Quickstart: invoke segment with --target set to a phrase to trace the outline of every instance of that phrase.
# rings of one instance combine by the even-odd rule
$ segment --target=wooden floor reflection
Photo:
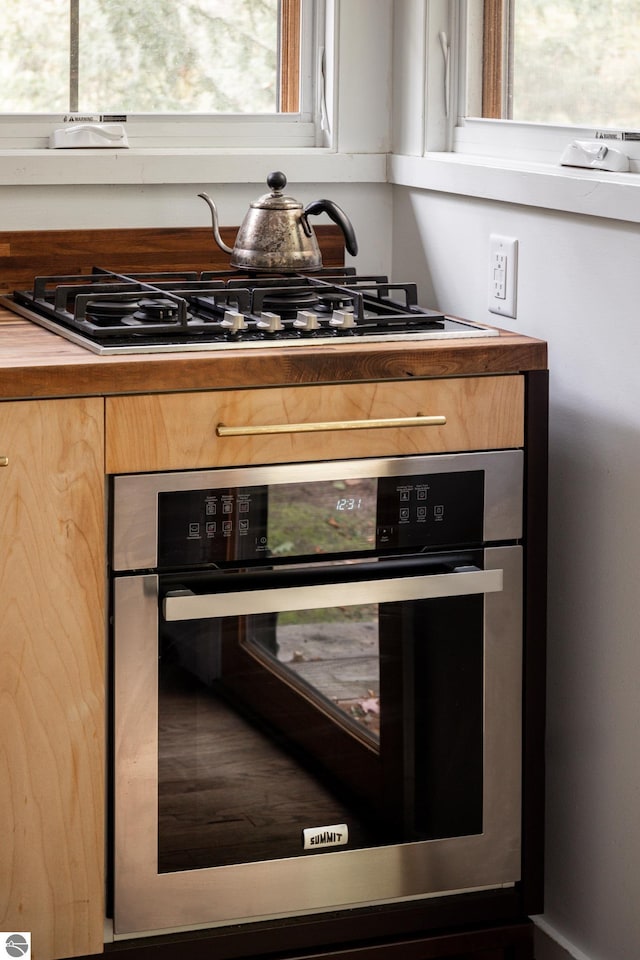
[[[268,736],[206,686],[186,672],[173,669],[170,680],[163,680],[160,703],[159,738],[159,872],[227,865],[235,863],[303,856],[301,835],[303,828],[348,823],[350,837],[349,848],[372,845],[373,839],[361,819],[336,794],[272,735]]]

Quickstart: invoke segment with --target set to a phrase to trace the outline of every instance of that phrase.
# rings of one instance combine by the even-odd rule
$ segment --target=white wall
[[[122,184],[0,187],[0,230],[69,229],[74,228],[185,227],[203,227],[211,224],[209,209],[196,195],[204,189],[216,200],[222,226],[238,225],[246,213],[250,202],[268,191],[265,183],[236,184],[204,182],[200,184],[144,185]],[[360,268],[379,273],[388,271],[391,257],[391,235],[380,226],[391,221],[392,188],[385,184],[292,182],[287,187],[287,192],[305,204],[326,197],[338,203],[352,221],[360,246],[358,258],[354,261],[347,255],[346,259]],[[318,224],[331,222],[324,214],[311,221]],[[271,170],[268,158],[262,158],[265,175]]]
[[[592,960],[632,960],[640,949],[640,757],[638,748],[640,648],[640,231],[625,223],[396,186],[394,193],[393,275],[420,278],[422,300],[446,311],[518,330],[548,340],[551,377],[549,619],[547,755],[547,825],[545,929],[577,955]],[[519,239],[517,319],[506,322],[487,312],[489,235],[493,231]]]
[[[390,172],[395,183],[393,209],[393,277],[419,278],[422,301],[452,313],[512,328],[548,341],[551,378],[550,439],[549,600],[545,912],[538,922],[537,960],[635,960],[640,951],[640,774],[638,676],[640,672],[640,340],[640,233],[638,226],[640,185],[627,177],[616,183],[567,176],[554,167],[510,173],[507,167],[469,166],[421,159],[426,133],[431,134],[424,96],[426,82],[438,82],[439,52],[428,47],[425,27],[431,17],[441,30],[447,12],[444,0],[394,0],[394,94],[393,153]],[[517,319],[505,320],[487,312],[490,233],[513,235],[519,242]]]

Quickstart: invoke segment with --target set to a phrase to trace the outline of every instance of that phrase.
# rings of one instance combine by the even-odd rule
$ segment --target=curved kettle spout
[[[214,238],[219,247],[226,253],[233,254],[233,248],[232,248],[225,244],[220,235],[217,209],[214,202],[208,194],[204,193],[200,193],[198,196],[206,201],[211,211],[212,219],[212,227]]]

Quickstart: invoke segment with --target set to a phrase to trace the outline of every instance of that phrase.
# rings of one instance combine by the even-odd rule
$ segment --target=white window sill
[[[640,175],[636,173],[616,173],[563,167],[558,164],[517,161],[512,159],[504,161],[484,156],[474,156],[449,153],[430,153],[423,157],[400,155],[390,155],[388,170],[389,181],[395,185],[455,194],[636,223],[640,223]]]
[[[269,170],[283,168],[291,182],[343,182],[386,183],[387,155],[379,153],[365,154],[337,153],[329,149],[272,148],[230,150],[222,148],[158,148],[55,150],[42,149],[0,150],[0,186],[119,184],[159,184],[262,183]]]

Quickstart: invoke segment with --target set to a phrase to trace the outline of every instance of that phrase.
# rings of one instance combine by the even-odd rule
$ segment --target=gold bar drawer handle
[[[0,455],[0,467],[4,467],[8,466],[9,462],[9,460],[8,456],[6,456]]]
[[[430,426],[441,426],[446,424],[446,417],[437,415],[431,416],[418,415],[414,417],[406,417],[360,420],[349,420],[330,422],[312,422],[239,426],[229,426],[222,423],[217,425],[216,434],[220,437],[233,437],[301,433],[308,433],[349,430]]]

